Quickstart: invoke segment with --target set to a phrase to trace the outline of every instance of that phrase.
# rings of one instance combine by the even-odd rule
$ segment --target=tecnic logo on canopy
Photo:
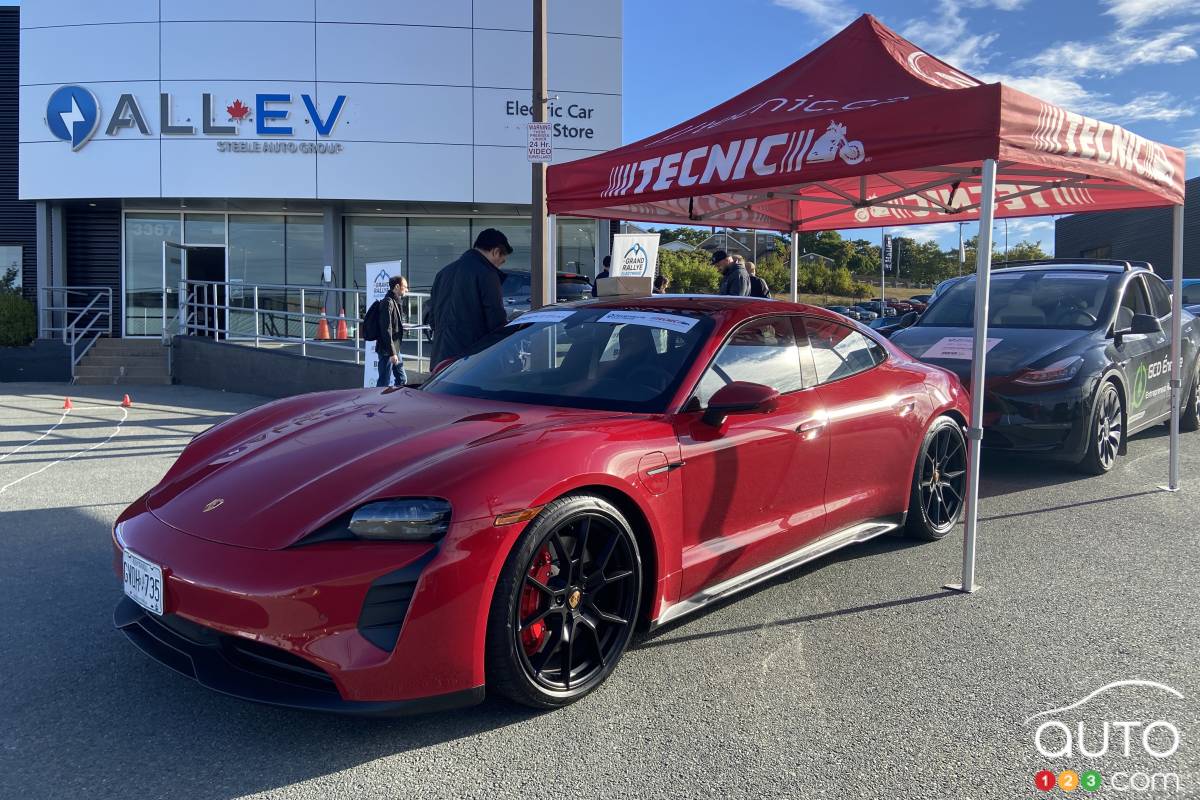
[[[260,93],[253,95],[253,105],[247,105],[237,98],[225,107],[229,124],[218,124],[214,119],[214,102],[212,93],[201,93],[200,132],[206,136],[239,136],[241,123],[253,121],[255,135],[262,137],[277,136],[285,137],[294,135],[294,127],[288,123],[294,96],[289,93]],[[45,122],[53,136],[71,143],[73,151],[79,151],[94,135],[99,128],[101,111],[97,98],[89,89],[76,85],[64,85],[54,90],[47,102]],[[124,129],[135,129],[143,136],[153,135],[142,107],[133,93],[122,93],[105,127],[104,136],[117,137]],[[329,137],[345,105],[346,95],[337,95],[326,115],[322,116],[313,97],[302,93],[300,98],[317,134],[322,137]],[[159,133],[172,136],[195,136],[198,127],[190,119],[177,123],[173,114],[174,100],[172,94],[163,92],[159,96]]]

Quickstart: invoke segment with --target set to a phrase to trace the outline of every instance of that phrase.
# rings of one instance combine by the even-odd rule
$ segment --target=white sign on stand
[[[547,122],[530,122],[526,124],[528,130],[527,155],[529,163],[551,163],[553,156],[553,123]]]
[[[656,264],[659,241],[659,234],[638,233],[640,234],[614,234],[613,239],[611,277],[654,277],[656,273]]]
[[[402,275],[402,260],[379,262],[369,262],[365,264],[366,305],[363,312],[364,316],[374,302],[385,298],[389,290],[389,282],[392,277]],[[378,356],[375,351],[375,341],[363,341],[364,387],[374,387],[378,379]]]

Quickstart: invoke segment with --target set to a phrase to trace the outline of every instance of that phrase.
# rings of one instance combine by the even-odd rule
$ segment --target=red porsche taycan
[[[959,521],[964,495],[968,399],[957,378],[945,369],[918,363],[866,328],[823,309],[769,300],[671,295],[583,302],[524,314],[468,356],[444,367],[420,389],[367,389],[311,394],[271,403],[223,422],[193,439],[159,484],[121,514],[114,528],[114,569],[125,585],[115,625],[151,657],[217,691],[256,701],[332,711],[390,713],[443,708],[479,701],[487,690],[540,708],[566,704],[597,688],[615,668],[637,627],[658,626],[821,555],[901,527],[918,538],[939,539]]]

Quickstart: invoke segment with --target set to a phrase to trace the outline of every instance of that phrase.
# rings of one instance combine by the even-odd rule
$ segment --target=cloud
[[[966,20],[961,16],[958,3],[953,0],[939,0],[939,9],[932,19],[914,19],[909,21],[900,32],[904,37],[951,65],[967,71],[984,67],[989,57],[984,51],[998,38],[998,33],[978,34],[974,35],[968,34]]]
[[[953,222],[938,224],[921,224],[888,228],[886,232],[893,236],[908,238],[920,242],[940,242],[946,240],[948,236],[953,236],[955,240],[955,247],[957,247],[957,223]]]
[[[1025,66],[1034,66],[1068,78],[1090,75],[1106,76],[1119,74],[1136,65],[1176,64],[1197,58],[1197,49],[1187,42],[1194,38],[1200,29],[1200,25],[1185,25],[1155,35],[1134,37],[1118,32],[1104,41],[1087,43],[1075,41],[1059,43],[1020,63]]]
[[[1180,100],[1166,92],[1152,92],[1124,101],[1115,101],[1107,94],[1090,90],[1074,80],[1046,75],[1025,76],[995,73],[977,75],[984,82],[1001,82],[1071,111],[1114,122],[1174,121],[1195,115],[1192,105]]]
[[[781,7],[797,11],[807,16],[814,22],[830,33],[838,32],[856,18],[857,14],[837,3],[824,0],[774,0],[774,4]]]
[[[1189,141],[1182,146],[1189,158],[1195,158],[1200,159],[1200,129],[1192,129],[1184,132],[1185,136],[1189,137]]]
[[[1130,30],[1141,26],[1151,21],[1164,17],[1200,14],[1200,8],[1195,3],[1183,2],[1179,0],[1103,0],[1108,9],[1103,13],[1116,17],[1119,28],[1126,30]]]

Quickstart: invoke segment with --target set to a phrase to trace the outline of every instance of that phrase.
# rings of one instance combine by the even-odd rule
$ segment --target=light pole
[[[968,223],[964,222],[958,222],[959,240],[959,258],[958,275],[961,276],[965,265],[965,254],[963,232],[964,226]]]
[[[531,228],[531,309],[538,309],[551,301],[550,290],[553,286],[553,276],[548,277],[549,247],[547,224],[546,181],[546,163],[534,162],[532,166]],[[533,64],[532,87],[532,113],[534,122],[546,122],[548,113],[548,97],[546,59],[547,43],[546,20],[546,0],[533,0]]]

